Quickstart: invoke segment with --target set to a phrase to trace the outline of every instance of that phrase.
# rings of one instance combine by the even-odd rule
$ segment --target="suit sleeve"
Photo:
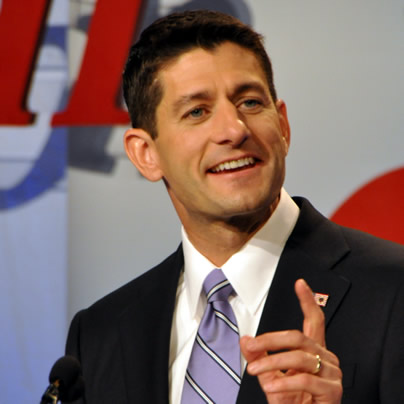
[[[380,390],[380,400],[382,404],[397,404],[404,403],[404,390],[403,386],[404,382],[404,281],[398,291],[391,311],[391,315],[384,345],[384,352],[382,360],[382,364]],[[377,319],[375,319],[375,325],[377,328]]]

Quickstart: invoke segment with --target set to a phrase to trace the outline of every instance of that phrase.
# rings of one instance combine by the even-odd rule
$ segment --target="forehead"
[[[254,82],[261,83],[267,92],[269,90],[266,77],[263,69],[256,55],[251,51],[236,44],[230,42],[226,42],[211,50],[207,50],[200,48],[195,48],[182,54],[161,69],[157,77],[163,89],[163,94],[162,101],[172,100],[185,94],[201,91],[212,91],[224,88],[231,92],[232,87],[240,86],[245,82]]]

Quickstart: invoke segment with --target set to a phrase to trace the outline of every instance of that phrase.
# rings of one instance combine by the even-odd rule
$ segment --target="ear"
[[[158,154],[156,149],[154,140],[151,137],[149,133],[141,129],[134,128],[126,130],[124,137],[124,145],[127,155],[132,162],[143,176],[150,181],[159,181],[163,176],[162,170],[160,168]]]
[[[285,144],[285,148],[286,154],[284,155],[287,155],[290,145],[290,127],[287,114],[287,108],[285,102],[280,99],[276,101],[276,107],[278,111],[278,113],[282,134],[282,136]]]

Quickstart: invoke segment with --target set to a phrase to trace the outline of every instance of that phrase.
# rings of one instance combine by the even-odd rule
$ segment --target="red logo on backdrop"
[[[382,238],[404,244],[404,167],[390,172],[375,179],[361,188],[356,192],[332,215],[331,219],[340,224],[362,230]]]
[[[72,91],[66,110],[55,114],[52,121],[52,126],[77,125],[102,125],[125,124],[129,122],[127,112],[120,108],[117,101],[120,88],[121,74],[138,21],[143,0],[97,0],[88,35],[88,40],[79,75]],[[23,5],[16,0],[3,0],[0,16],[0,54],[3,58],[0,64],[0,125],[26,125],[32,123],[35,117],[26,107],[26,101],[32,75],[33,67],[41,42],[41,33],[45,26],[47,14],[51,1],[45,0],[25,1]]]

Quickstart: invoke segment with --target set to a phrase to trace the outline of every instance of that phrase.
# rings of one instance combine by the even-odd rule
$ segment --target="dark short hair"
[[[198,10],[171,14],[157,20],[143,31],[138,42],[132,46],[123,75],[123,87],[124,95],[133,127],[145,129],[153,138],[157,137],[155,113],[163,95],[163,88],[156,78],[161,69],[182,54],[195,48],[202,48],[208,50],[212,50],[222,43],[230,41],[253,52],[261,65],[266,76],[270,93],[274,101],[277,99],[273,78],[272,66],[263,44],[263,37],[234,17],[216,11],[204,10]]]

